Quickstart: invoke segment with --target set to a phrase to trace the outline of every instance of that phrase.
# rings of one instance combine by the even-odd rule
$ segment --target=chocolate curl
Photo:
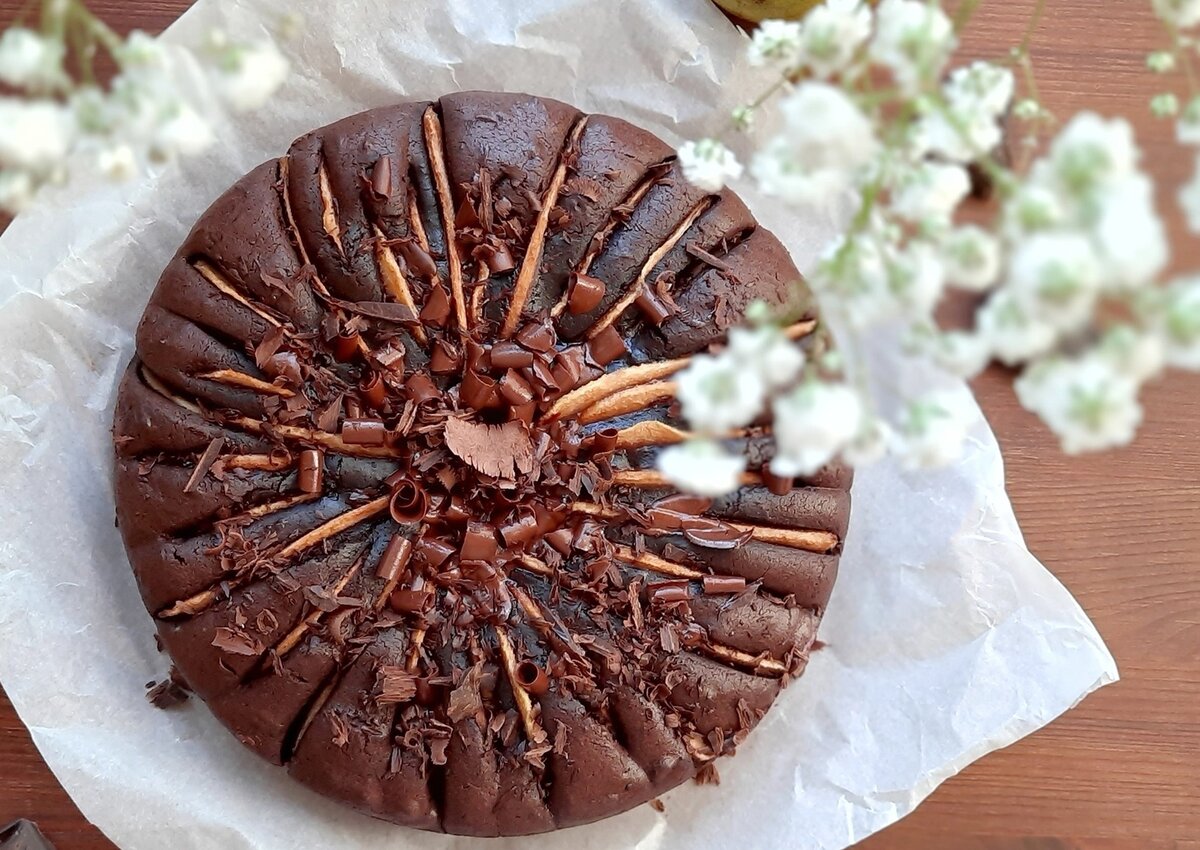
[[[394,485],[388,502],[389,512],[393,520],[399,524],[406,524],[414,522],[424,517],[428,506],[428,500],[426,492],[416,483],[410,479],[404,477]]]
[[[386,403],[386,387],[378,372],[372,371],[360,380],[359,389],[368,405],[375,409],[382,409]]]
[[[388,600],[389,607],[398,614],[412,614],[423,613],[431,608],[434,601],[434,594],[428,591],[407,590],[399,589],[392,592]]]
[[[460,387],[460,398],[464,404],[477,410],[493,407],[499,404],[499,398],[496,381],[475,371],[467,371]]]
[[[499,389],[501,395],[512,407],[518,407],[529,404],[533,399],[533,393],[529,384],[513,369],[509,369],[500,380]]]
[[[435,284],[431,289],[427,297],[426,302],[419,314],[420,320],[424,323],[439,327],[445,326],[451,314],[451,306],[450,301],[443,287]]]
[[[408,380],[405,385],[410,399],[417,405],[436,399],[440,396],[440,392],[431,378],[423,373],[414,373]]]
[[[523,689],[533,696],[541,696],[549,691],[549,679],[545,671],[542,667],[531,661],[526,660],[521,662],[516,669],[516,680]]]
[[[645,318],[656,326],[660,326],[675,313],[648,289],[643,289],[636,298],[634,303]]]
[[[444,340],[439,340],[435,343],[430,362],[430,370],[435,374],[450,374],[458,372],[462,365],[462,355],[452,344]]]
[[[354,359],[359,351],[361,336],[355,331],[342,329],[331,342],[332,353],[335,359],[341,362],[348,362]]]
[[[430,567],[437,568],[442,566],[454,553],[454,548],[446,541],[434,538],[421,538],[416,547],[416,552]]]
[[[704,576],[702,583],[704,592],[710,595],[721,595],[742,593],[747,585],[745,577],[723,576],[711,576]]]
[[[535,402],[531,401],[524,404],[511,407],[510,412],[510,419],[522,422],[527,425],[531,425],[536,417],[537,407]]]
[[[514,549],[526,544],[538,534],[538,522],[533,510],[527,507],[518,510],[517,516],[509,523],[499,530],[506,546]]]
[[[761,470],[762,481],[766,488],[773,494],[779,496],[787,495],[793,489],[794,483],[794,478],[779,476],[771,472],[769,468],[765,466]]]
[[[467,511],[462,495],[455,494],[450,499],[449,503],[442,514],[442,519],[447,522],[454,524],[466,523],[472,515]]]
[[[371,189],[377,200],[384,201],[390,199],[393,193],[393,158],[389,153],[379,157],[372,170]]]
[[[462,560],[494,562],[497,556],[499,548],[494,527],[489,524],[478,522],[469,522],[460,553]]]
[[[588,346],[589,355],[599,366],[606,366],[627,353],[627,347],[625,341],[613,326],[609,325],[589,341]]]
[[[590,312],[598,307],[603,299],[606,289],[606,285],[602,280],[588,275],[576,272],[572,273],[567,295],[567,312],[573,315],[580,315]]]
[[[530,351],[542,353],[548,351],[555,346],[555,334],[549,322],[543,321],[541,322],[533,322],[526,324],[516,336],[516,341],[522,346]]]
[[[584,444],[584,449],[595,455],[607,454],[613,452],[617,447],[620,431],[616,428],[609,427],[596,432],[588,437]]]
[[[300,490],[305,493],[314,494],[322,491],[323,483],[323,453],[318,450],[309,449],[301,452],[299,457],[297,481]]]
[[[385,444],[387,431],[383,420],[351,418],[343,421],[341,435],[343,441],[350,445],[381,446]]]
[[[685,581],[654,582],[647,585],[647,593],[651,603],[670,604],[687,601],[691,596],[689,583]]]
[[[512,341],[502,341],[493,346],[490,353],[491,363],[497,369],[510,369],[521,368],[532,365],[535,359],[534,354],[517,343]]]

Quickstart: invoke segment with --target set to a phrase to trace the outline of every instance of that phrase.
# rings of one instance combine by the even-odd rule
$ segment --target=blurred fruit
[[[818,5],[821,0],[713,0],[730,15],[747,21],[758,22],[768,19],[792,19],[801,17],[814,6]]]

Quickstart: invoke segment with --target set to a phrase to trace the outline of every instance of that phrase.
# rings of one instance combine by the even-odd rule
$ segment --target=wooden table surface
[[[1174,374],[1149,390],[1145,398],[1148,422],[1132,449],[1080,459],[1065,459],[1047,433],[1015,402],[1006,375],[994,369],[976,382],[980,399],[1004,447],[1010,492],[1031,549],[1074,593],[1093,618],[1119,661],[1124,680],[1094,695],[1051,726],[1004,751],[990,755],[939,789],[915,814],[859,846],[873,850],[1200,850],[1200,528],[1199,377]],[[1200,268],[1200,243],[1184,233],[1171,196],[1193,167],[1190,158],[1173,143],[1171,125],[1151,119],[1146,104],[1161,82],[1145,70],[1144,57],[1162,38],[1149,13],[1149,0],[1054,0],[1033,47],[1045,102],[1061,116],[1086,108],[1135,120],[1150,169],[1169,192],[1160,193],[1160,208],[1170,213],[1178,268]],[[0,825],[16,817],[34,818],[63,850],[111,850],[112,846],[83,818],[44,765],[12,708],[0,691]],[[968,53],[993,59],[1018,40],[1034,0],[985,0],[968,39]],[[188,5],[190,0],[93,0],[91,5],[118,29],[160,30]],[[24,0],[0,0],[0,25],[9,22]]]

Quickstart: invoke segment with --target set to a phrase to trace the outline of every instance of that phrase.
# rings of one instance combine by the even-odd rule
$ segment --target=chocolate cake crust
[[[718,345],[754,299],[787,305],[802,281],[785,250],[730,190],[710,195],[685,182],[667,144],[624,121],[530,95],[469,92],[357,114],[297,139],[286,155],[252,170],[210,207],[167,267],[138,326],[136,354],[120,386],[114,425],[117,518],[144,601],[181,678],[244,744],[317,791],[396,824],[466,835],[526,835],[594,821],[639,805],[690,778],[714,779],[714,759],[733,753],[808,659],[835,579],[849,514],[850,471],[835,465],[804,481],[771,476],[769,422],[730,436],[752,461],[740,491],[717,501],[676,493],[654,467],[659,450],[686,437],[671,381],[693,355]],[[800,314],[786,331],[803,346],[816,320]]]

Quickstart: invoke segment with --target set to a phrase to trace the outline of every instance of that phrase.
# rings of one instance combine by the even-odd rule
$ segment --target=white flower
[[[710,440],[692,440],[685,443],[665,448],[660,454],[657,461],[659,471],[679,490],[696,495],[714,498],[725,495],[738,489],[741,475],[745,468],[745,457],[730,454],[717,443]]]
[[[911,222],[920,224],[926,222],[936,225],[947,224],[958,206],[970,191],[970,180],[965,169],[960,166],[927,161],[907,170],[901,174],[899,182],[891,197],[891,208],[899,216]]]
[[[0,211],[5,211],[14,215],[26,209],[32,201],[37,188],[33,179],[28,172],[16,170],[0,170]]]
[[[1147,57],[1147,68],[1155,73],[1164,74],[1174,71],[1177,65],[1177,61],[1175,56],[1170,50],[1161,50],[1150,53]]]
[[[957,43],[952,23],[938,5],[920,0],[883,0],[876,11],[876,31],[870,45],[870,54],[875,61],[889,68],[898,85],[909,93],[915,91],[923,81],[938,79]]]
[[[901,251],[892,252],[888,261],[889,287],[896,300],[918,316],[930,315],[943,294],[945,283],[945,271],[934,247],[926,242],[913,241]]]
[[[151,146],[151,154],[160,159],[170,159],[178,155],[187,156],[198,154],[207,148],[216,140],[211,127],[190,105],[178,104],[158,127],[154,134]]]
[[[1177,139],[1180,144],[1187,145],[1200,145],[1200,95],[1190,101],[1181,114],[1176,126]]]
[[[1200,0],[1152,0],[1153,6],[1156,13],[1162,20],[1173,26],[1186,29],[1200,23]]]
[[[986,341],[989,348],[998,359],[1009,366],[1016,365],[1044,353],[1053,347],[1057,338],[1057,331],[1052,325],[1030,316],[1017,302],[1012,292],[1003,289],[994,293],[976,315],[977,331]]]
[[[1060,330],[1072,331],[1087,323],[1098,293],[1103,271],[1092,242],[1083,235],[1065,232],[1035,234],[1021,243],[1014,252],[1007,282],[1008,287],[1023,310]]]
[[[1059,185],[1072,194],[1083,196],[1121,181],[1134,171],[1140,156],[1131,125],[1123,119],[1105,120],[1092,112],[1082,112],[1075,116],[1053,143],[1047,160],[1051,172]]]
[[[1107,359],[1116,371],[1140,384],[1152,379],[1161,373],[1165,363],[1165,342],[1160,334],[1141,331],[1129,325],[1119,325],[1107,330],[1097,349],[1098,355]]]
[[[689,366],[677,376],[677,397],[681,405],[683,415],[693,428],[704,433],[721,434],[750,423],[761,411],[766,392],[766,388],[758,372],[749,368],[729,353],[716,356],[701,355],[694,358]]]
[[[1200,233],[1200,155],[1196,161],[1196,169],[1191,180],[1180,188],[1177,198],[1179,203],[1185,214],[1188,227],[1193,233]]]
[[[857,52],[870,34],[872,13],[862,0],[827,0],[810,11],[804,21],[800,39],[799,64],[811,69],[817,77],[828,78],[846,70]]]
[[[930,353],[934,361],[945,370],[961,378],[968,379],[975,377],[986,367],[991,356],[988,340],[978,333],[970,333],[962,331],[947,331],[937,335],[931,342]]]
[[[1200,276],[1177,280],[1167,288],[1162,320],[1162,330],[1165,343],[1167,363],[1174,367],[1200,372]]]
[[[1005,235],[1014,242],[1018,242],[1030,234],[1051,229],[1061,224],[1066,218],[1066,210],[1059,196],[1049,187],[1032,181],[1020,187],[1006,204],[1003,213]]]
[[[1105,287],[1108,291],[1121,291],[1137,288],[1155,280],[1169,261],[1169,249],[1165,227],[1155,208],[1153,194],[1155,185],[1142,174],[1133,174],[1107,189],[1099,199],[1099,209],[1093,231],[1094,241],[1098,248],[1102,265]]]
[[[791,383],[797,377],[805,362],[804,353],[777,326],[763,325],[755,328],[741,327],[730,330],[728,351],[731,357],[747,371],[756,372],[762,383],[769,389],[777,389]]]
[[[59,168],[73,141],[74,128],[69,111],[58,103],[48,100],[27,100],[0,96],[0,167],[22,169],[41,175]]]
[[[997,282],[1001,268],[1001,251],[999,241],[986,231],[974,225],[968,225],[950,231],[940,240],[941,258],[946,270],[947,282],[957,288],[974,292],[985,292]]]
[[[841,89],[824,83],[806,82],[798,86],[783,102],[782,109],[786,122],[786,132],[776,137],[754,160],[752,171],[764,192],[784,198],[793,203],[817,205],[827,202],[853,185],[860,170],[872,161],[879,147],[871,121]]]
[[[117,54],[124,68],[159,69],[165,66],[166,62],[165,47],[154,37],[141,30],[134,30],[129,35]]]
[[[218,90],[234,109],[242,112],[260,108],[281,87],[287,76],[290,67],[287,58],[271,43],[264,42],[251,46],[230,48],[220,63],[216,81]]]
[[[1012,101],[1015,88],[1015,77],[1010,69],[983,61],[978,61],[953,71],[942,90],[953,110],[973,113],[977,112],[996,119],[1004,115]]]
[[[846,318],[855,328],[862,329],[895,313],[895,302],[891,291],[887,253],[873,234],[858,234],[848,241],[842,236],[829,248],[811,280],[814,289],[834,296],[834,300],[841,304]]]
[[[777,453],[771,464],[771,472],[784,477],[811,475],[827,463],[857,435],[861,427],[863,416],[862,404],[857,394],[846,385],[812,380],[804,383],[789,393],[775,399],[773,404],[774,426]]]
[[[910,469],[942,467],[954,462],[961,456],[963,443],[977,415],[961,392],[937,392],[911,402],[906,407],[900,425],[898,439],[904,465]]]
[[[127,144],[116,144],[100,150],[97,156],[97,168],[105,176],[115,181],[130,179],[137,173],[138,165],[136,155],[132,147]]]
[[[849,464],[856,467],[863,466],[876,462],[886,454],[895,437],[887,423],[878,417],[864,416],[858,432],[842,449],[842,457]]]
[[[801,24],[789,21],[769,19],[762,22],[755,31],[748,49],[748,57],[750,64],[757,67],[765,66],[788,69],[799,65],[801,32]]]
[[[33,89],[52,87],[66,80],[62,66],[65,50],[61,42],[48,39],[29,29],[21,27],[12,27],[0,34],[0,81],[12,87]]]
[[[1157,94],[1153,96],[1150,101],[1150,107],[1152,114],[1156,117],[1162,118],[1171,117],[1177,115],[1179,111],[1179,101],[1178,96],[1170,92]]]
[[[1015,389],[1022,405],[1039,416],[1061,440],[1063,449],[1068,455],[1126,445],[1131,442],[1142,419],[1142,409],[1137,398],[1138,384],[1127,376],[1119,373],[1104,359],[1097,357],[1083,357],[1070,360],[1055,360],[1030,368],[1016,380]]]
[[[678,161],[688,182],[705,192],[720,192],[728,180],[741,178],[743,168],[734,155],[725,145],[713,139],[700,139],[702,140],[685,142],[678,150]]]

